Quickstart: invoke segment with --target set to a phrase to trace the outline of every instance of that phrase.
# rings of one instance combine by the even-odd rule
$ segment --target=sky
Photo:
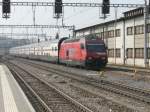
[[[115,15],[115,9],[117,13],[117,18],[121,17],[123,12],[132,9],[130,8],[116,8],[118,9],[111,8],[111,11],[107,19],[106,20],[99,18],[102,16],[101,12],[101,8],[89,8],[81,7],[83,8],[75,7],[64,7],[64,24],[67,25],[75,25],[76,29],[78,29],[82,28],[96,24],[102,23],[116,18]],[[7,19],[2,18],[2,13],[0,10],[0,16],[1,14],[0,21],[1,21],[0,25],[10,25],[8,24],[17,25],[24,25],[33,24],[33,7],[29,7],[17,6],[13,7],[12,5],[11,9],[11,13],[10,18],[6,20]],[[53,18],[53,7],[35,7],[36,19],[36,24],[41,25],[56,25],[56,24],[60,25],[62,24],[62,20],[60,19],[57,24],[57,20]],[[0,33],[12,33],[10,32],[17,33],[41,33],[41,32],[45,33],[50,36],[54,37],[58,31],[61,36],[68,36],[69,34],[72,35],[72,32],[66,29],[67,30],[61,29],[17,29],[18,28],[11,30],[13,29],[8,29],[0,28]],[[113,4],[144,4],[144,0],[110,0],[110,3]],[[68,3],[68,2],[73,3],[102,3],[102,0],[63,0],[63,2]],[[13,2],[54,2],[54,0],[10,0]]]

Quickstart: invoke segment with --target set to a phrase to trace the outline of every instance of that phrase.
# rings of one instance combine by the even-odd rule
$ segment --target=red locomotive
[[[107,59],[107,54],[105,45],[103,40],[102,40],[98,38],[91,38],[86,37],[86,38],[69,39],[63,41],[61,45],[59,53],[59,57],[60,63],[64,63],[66,64],[78,66],[91,67],[95,68],[102,67],[106,66],[108,60]]]

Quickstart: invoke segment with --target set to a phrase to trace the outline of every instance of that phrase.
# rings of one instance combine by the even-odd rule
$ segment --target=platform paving
[[[29,101],[20,87],[9,70],[5,65],[1,64],[0,65],[0,112],[35,112],[35,111]]]

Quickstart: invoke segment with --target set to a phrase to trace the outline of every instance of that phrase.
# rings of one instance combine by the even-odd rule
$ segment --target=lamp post
[[[147,0],[144,0],[145,4],[144,11],[144,61],[145,67],[148,67],[147,54],[147,16],[148,18],[147,14],[148,14],[147,8],[148,10],[147,5]]]

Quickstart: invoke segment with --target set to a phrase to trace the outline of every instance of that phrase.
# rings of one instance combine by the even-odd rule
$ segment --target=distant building
[[[144,25],[143,8],[139,8],[137,9],[131,10],[124,13],[124,17],[122,17],[116,20],[109,21],[105,23],[98,24],[80,29],[76,30],[75,31],[76,36],[83,36],[91,34],[95,34],[104,40],[108,48],[108,59],[109,63],[113,64],[117,64],[124,65],[145,67],[144,60]],[[148,61],[150,64],[150,20],[148,20],[147,28],[148,38],[148,43],[147,41],[148,46],[147,51],[148,49]]]

